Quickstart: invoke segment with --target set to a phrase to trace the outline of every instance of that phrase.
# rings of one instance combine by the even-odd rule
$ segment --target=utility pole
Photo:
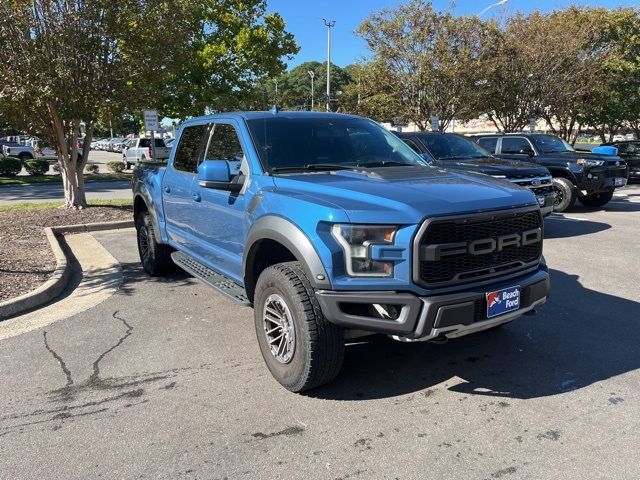
[[[326,112],[330,111],[330,69],[331,47],[331,30],[335,25],[335,20],[329,21],[323,18],[324,23],[327,28],[328,35],[327,36],[327,74],[326,97]]]
[[[313,70],[309,70],[308,73],[311,79],[311,111],[315,110],[314,109],[314,81],[315,73]]]

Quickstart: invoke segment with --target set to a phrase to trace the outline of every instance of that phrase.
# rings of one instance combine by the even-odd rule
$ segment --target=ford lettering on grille
[[[424,246],[422,259],[425,261],[438,261],[444,257],[448,256],[464,254],[479,255],[483,255],[495,252],[500,252],[506,248],[511,247],[519,247],[533,244],[542,241],[542,232],[541,228],[536,228],[520,233],[502,235],[495,238],[488,238],[475,240],[468,242],[460,242],[430,245]]]

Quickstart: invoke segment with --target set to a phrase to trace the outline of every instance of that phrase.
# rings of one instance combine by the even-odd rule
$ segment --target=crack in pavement
[[[122,322],[126,328],[125,334],[112,346],[102,353],[94,362],[92,366],[93,368],[93,372],[88,381],[88,385],[100,386],[103,382],[100,378],[100,371],[99,364],[104,358],[104,357],[117,348],[133,333],[134,328],[122,317],[118,316],[119,310],[116,310],[112,315],[113,318]]]
[[[71,387],[74,383],[70,372],[61,356],[54,351],[50,346],[47,339],[47,332],[45,329],[43,332],[44,343],[45,347],[51,354],[58,363],[66,377],[67,382],[65,388]]]

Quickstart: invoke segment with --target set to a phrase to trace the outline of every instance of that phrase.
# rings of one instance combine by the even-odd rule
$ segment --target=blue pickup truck
[[[502,325],[544,304],[551,283],[542,254],[543,220],[534,193],[517,185],[478,174],[453,172],[430,166],[406,144],[373,121],[355,116],[312,112],[273,111],[220,114],[187,120],[181,127],[167,164],[138,165],[133,178],[135,224],[142,267],[151,275],[161,275],[177,265],[241,304],[253,307],[258,344],[268,369],[285,388],[298,393],[332,381],[341,368],[346,339],[372,332],[386,334],[399,341],[442,341]]]

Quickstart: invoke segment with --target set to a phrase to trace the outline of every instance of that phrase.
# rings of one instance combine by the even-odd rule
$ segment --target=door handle
[[[193,200],[197,202],[200,202],[201,200],[201,195],[198,193],[194,193],[192,196]]]
[[[166,193],[170,193],[171,191],[171,190],[170,186],[165,186],[164,188],[164,192]]]

